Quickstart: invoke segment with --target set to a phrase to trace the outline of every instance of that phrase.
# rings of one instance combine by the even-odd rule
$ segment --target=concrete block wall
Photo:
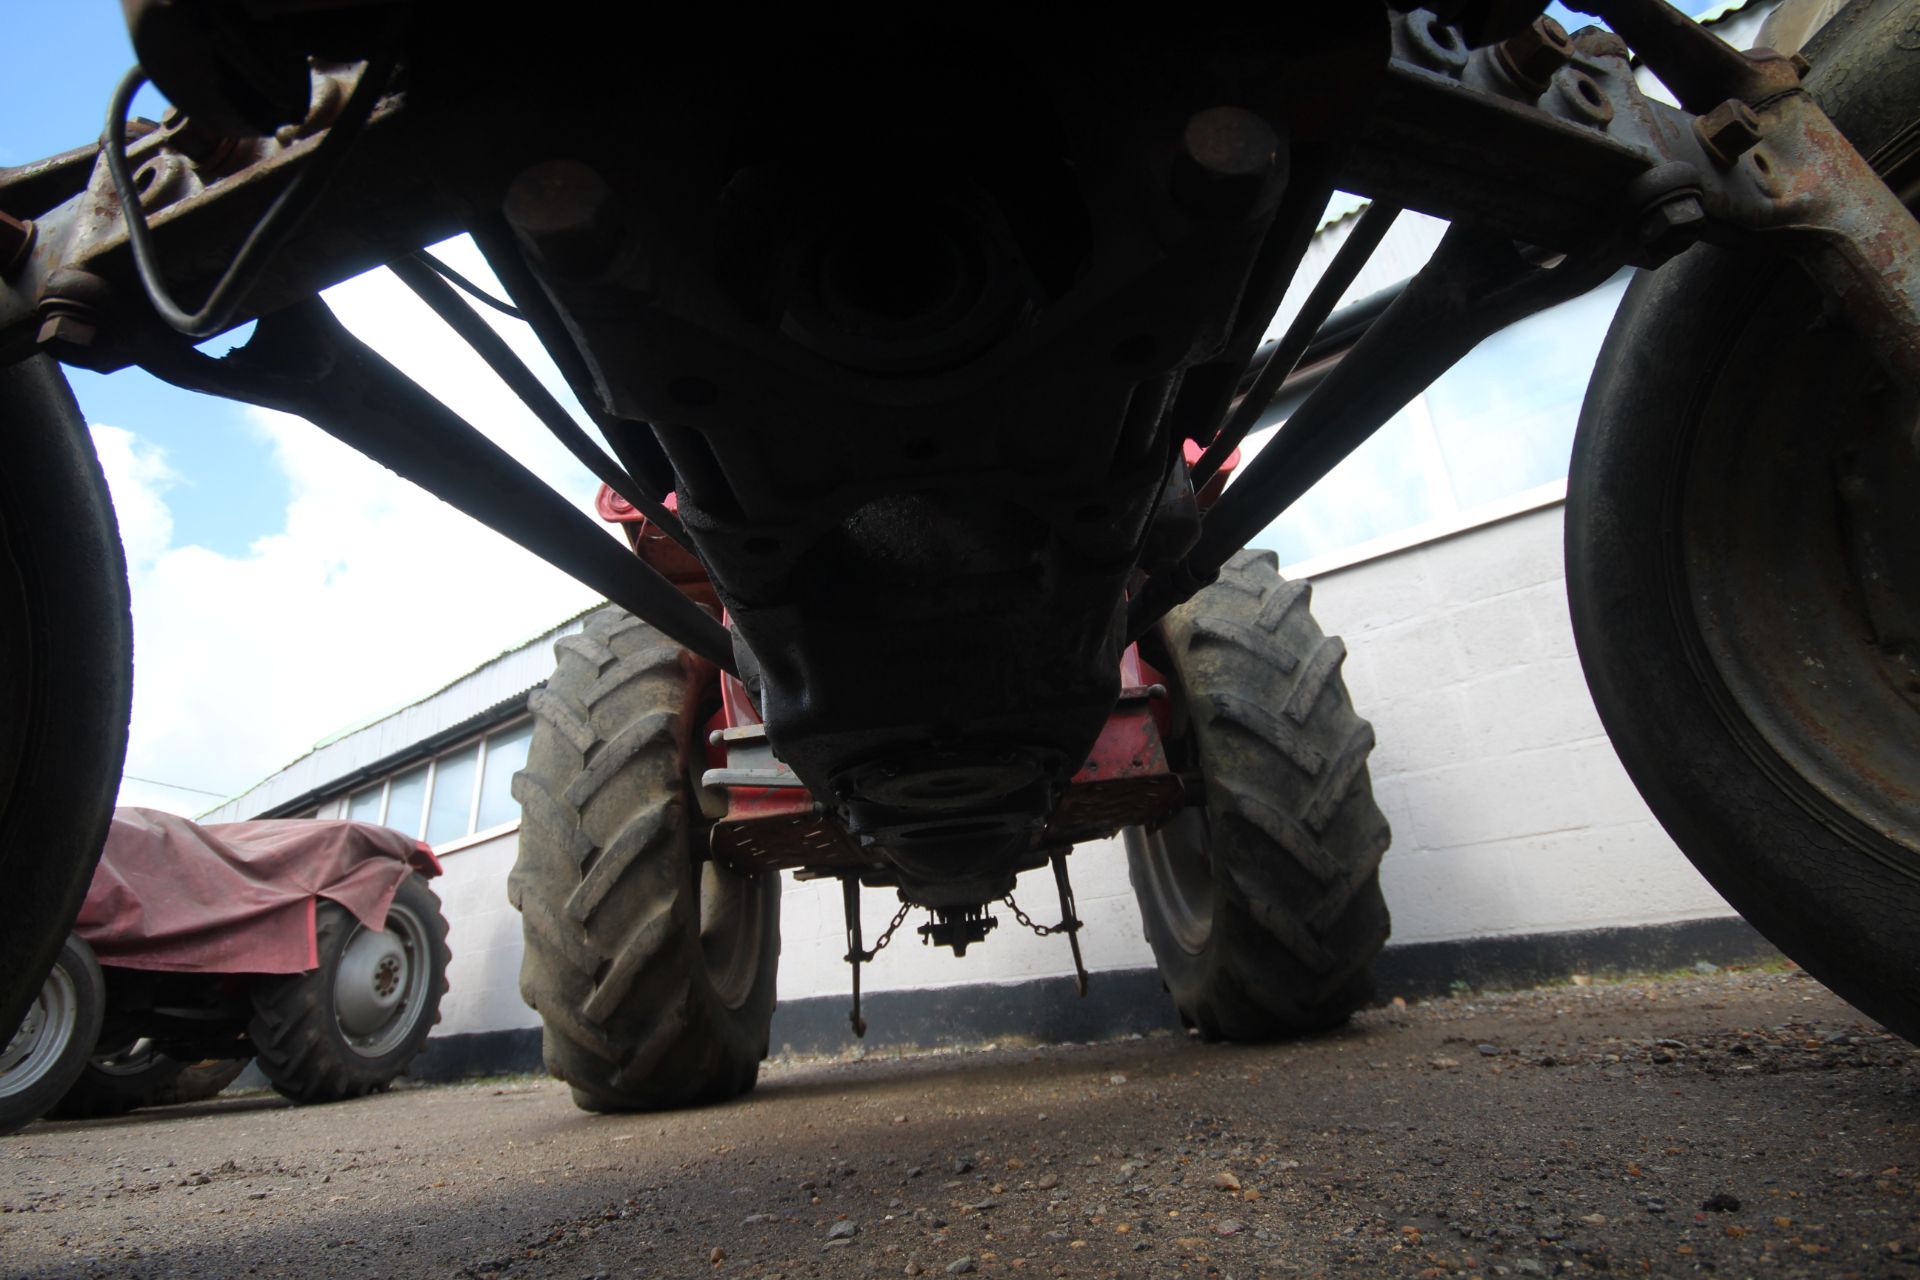
[[[1561,506],[1556,504],[1315,576],[1313,608],[1324,629],[1346,639],[1346,683],[1378,737],[1371,765],[1375,793],[1395,832],[1382,874],[1398,944],[1653,924],[1733,914],[1666,838],[1627,779],[1601,729],[1573,651],[1561,562]],[[504,898],[515,838],[510,834],[450,853],[439,888],[453,922],[454,969],[440,1034],[538,1025],[518,999],[519,919]],[[1064,938],[1039,939],[999,909],[1000,927],[964,959],[924,945],[914,931],[926,916],[916,911],[865,974],[864,989],[875,992],[1069,977],[1073,968]],[[784,888],[780,999],[843,995],[848,989],[840,889],[836,881],[799,882],[788,876]],[[1070,860],[1090,970],[1151,966],[1118,839],[1080,847]],[[1035,921],[1049,925],[1060,918],[1051,875],[1045,869],[1023,876],[1015,897]],[[898,906],[890,891],[866,890],[862,898],[866,945],[872,946]]]
[[[1558,503],[1315,578],[1314,610],[1324,628],[1346,639],[1348,689],[1377,732],[1371,767],[1375,793],[1395,832],[1382,877],[1399,943],[1663,923],[1734,914],[1665,837],[1617,761],[1588,694],[1573,644],[1562,565],[1562,505]]]
[[[520,915],[508,903],[506,885],[517,850],[517,828],[507,833],[457,849],[442,857],[443,875],[432,882],[449,922],[449,989],[441,1005],[441,1022],[435,1036],[539,1026],[539,1017],[520,999],[518,980],[522,948]]]

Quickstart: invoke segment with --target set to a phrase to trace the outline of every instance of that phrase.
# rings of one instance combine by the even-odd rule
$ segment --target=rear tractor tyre
[[[768,1049],[780,941],[778,873],[738,876],[706,858],[709,828],[691,791],[704,764],[702,729],[718,701],[718,672],[639,620],[611,606],[590,616],[583,631],[556,642],[557,671],[530,702],[536,719],[527,765],[513,786],[523,808],[518,860],[509,881],[509,898],[523,916],[522,995],[544,1020],[544,1061],[552,1075],[571,1084],[577,1105],[592,1111],[652,1110],[723,1101],[751,1090]]]
[[[255,1013],[247,1029],[263,1073],[276,1090],[297,1103],[324,1103],[359,1097],[388,1088],[424,1047],[447,988],[448,928],[437,898],[421,875],[413,872],[402,882],[391,903],[383,931],[369,930],[340,905],[323,901],[317,907],[316,926],[319,967],[302,974],[256,979],[251,992]]]
[[[1345,646],[1320,631],[1308,612],[1310,587],[1280,578],[1271,552],[1241,552],[1224,568],[1218,581],[1169,614],[1142,647],[1167,681],[1173,707],[1168,753],[1175,768],[1201,773],[1207,798],[1154,829],[1132,828],[1124,832],[1131,877],[1159,972],[1185,1023],[1210,1040],[1260,1041],[1321,1031],[1339,1025],[1373,996],[1371,966],[1389,934],[1389,918],[1377,876],[1391,831],[1373,800],[1366,762],[1374,743],[1371,726],[1354,712],[1341,676]]]

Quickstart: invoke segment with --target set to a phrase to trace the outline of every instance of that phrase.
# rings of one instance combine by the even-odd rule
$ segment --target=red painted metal
[[[596,494],[595,508],[603,520],[621,525],[635,554],[665,577],[684,594],[712,610],[720,609],[718,596],[704,567],[690,552],[651,524],[644,515],[603,483]],[[677,512],[676,495],[669,492],[662,505]]]
[[[1069,844],[1111,836],[1126,826],[1150,824],[1164,819],[1185,803],[1183,786],[1168,764],[1163,737],[1167,702],[1158,676],[1130,645],[1120,659],[1122,689],[1118,702],[1083,765],[1073,776],[1042,836],[1042,846]],[[841,821],[801,787],[728,787],[729,812],[713,829],[712,850],[718,860],[740,871],[806,867],[864,866],[872,859],[846,831]],[[734,724],[759,724],[743,690],[732,677],[723,677],[723,693],[730,718],[737,707],[744,718]]]
[[[1197,506],[1203,514],[1222,493],[1231,474],[1242,459],[1241,451],[1237,446],[1221,464],[1219,468],[1195,496]],[[1182,442],[1183,459],[1190,469],[1204,454],[1204,449],[1197,441],[1187,439]]]

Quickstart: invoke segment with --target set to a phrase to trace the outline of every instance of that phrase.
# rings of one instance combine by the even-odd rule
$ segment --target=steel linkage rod
[[[698,555],[676,516],[642,490],[626,470],[600,449],[538,378],[432,263],[405,257],[389,264],[391,270],[489,366],[577,460],[689,553]]]
[[[520,308],[493,295],[443,261],[424,250],[419,250],[412,256],[423,263],[471,298],[512,319],[524,322],[527,318]]]
[[[1458,224],[1445,237],[1432,259],[1232,483],[1203,519],[1199,540],[1175,572],[1151,577],[1129,602],[1128,637],[1138,638],[1164,614],[1216,579],[1222,565],[1432,382],[1487,337],[1522,318],[1591,289],[1617,271],[1622,258],[1610,251],[1544,268],[1524,258],[1508,237]]]
[[[561,371],[592,423],[597,427],[628,474],[648,497],[659,503],[676,485],[671,466],[650,425],[608,415],[600,405],[593,375],[567,327],[542,286],[528,268],[504,223],[497,218],[481,218],[468,231],[527,323]]]
[[[1180,437],[1210,440],[1228,414],[1241,376],[1255,356],[1259,341],[1284,299],[1288,287],[1310,247],[1321,217],[1333,192],[1333,161],[1323,148],[1300,148],[1293,153],[1288,184],[1252,263],[1228,340],[1215,358],[1184,371],[1168,419]],[[1168,459],[1178,458],[1178,449],[1171,449]]]
[[[223,359],[213,359],[176,340],[151,341],[139,354],[138,364],[174,385],[297,414],[589,586],[725,671],[737,670],[727,630],[646,563],[621,546],[595,522],[457,414],[348,332],[317,297],[261,318],[249,343]]]
[[[1308,295],[1301,310],[1255,376],[1254,382],[1192,469],[1189,483],[1196,492],[1210,480],[1258,421],[1286,378],[1290,376],[1339,301],[1401,213],[1398,206],[1377,202],[1366,209]]]

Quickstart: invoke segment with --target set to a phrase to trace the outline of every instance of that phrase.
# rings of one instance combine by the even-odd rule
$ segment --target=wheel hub
[[[339,967],[335,988],[336,1008],[341,1026],[351,1036],[368,1036],[379,1030],[392,1016],[401,1003],[406,986],[408,957],[400,939],[390,932],[361,929],[349,943]]]
[[[79,994],[72,977],[64,968],[56,967],[48,977],[21,1027],[9,1041],[4,1057],[0,1059],[0,1097],[15,1095],[33,1086],[55,1067],[75,1032],[80,1018]]]
[[[8,1042],[4,1051],[0,1053],[0,1073],[10,1071],[24,1058],[39,1035],[46,1021],[46,1013],[43,999],[37,996],[18,1028]]]

